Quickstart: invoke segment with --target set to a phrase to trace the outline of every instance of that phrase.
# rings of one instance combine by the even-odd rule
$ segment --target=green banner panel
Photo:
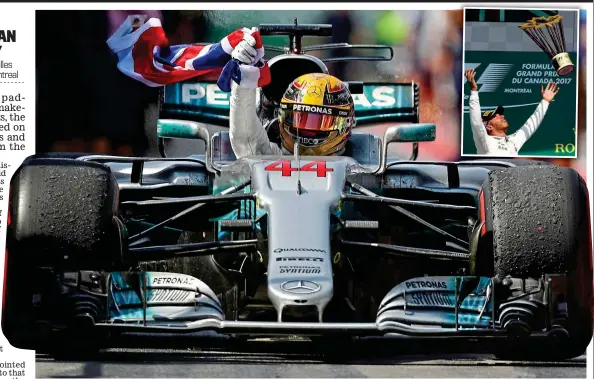
[[[465,51],[465,69],[475,68],[481,106],[481,110],[488,110],[500,105],[505,107],[505,115],[510,125],[509,134],[518,130],[533,113],[541,99],[541,86],[545,87],[549,80],[558,83],[560,91],[550,105],[542,123],[530,140],[520,150],[519,155],[528,156],[575,157],[577,153],[576,139],[577,83],[578,61],[575,53],[570,53],[571,60],[575,65],[575,69],[571,74],[561,77],[557,75],[546,53]],[[476,154],[468,112],[468,100],[470,92],[470,87],[464,78],[463,154]]]
[[[527,10],[521,9],[465,9],[465,22],[505,22],[524,23],[534,17],[547,17],[557,15],[559,12],[555,10]]]

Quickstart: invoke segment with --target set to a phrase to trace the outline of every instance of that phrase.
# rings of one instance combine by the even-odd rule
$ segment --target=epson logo
[[[296,104],[292,107],[294,111],[302,111],[315,113],[319,113],[328,114],[328,115],[332,114],[332,110],[331,109],[317,106],[312,106],[300,104]]]

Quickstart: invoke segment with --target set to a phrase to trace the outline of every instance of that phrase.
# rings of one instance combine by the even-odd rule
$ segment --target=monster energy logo
[[[513,68],[513,64],[508,64],[492,63],[487,65],[487,67],[480,76],[475,80],[479,88],[479,92],[483,93],[490,92],[494,92],[498,89],[505,78],[511,70]],[[467,63],[465,66],[465,70],[474,68],[475,69],[481,65],[481,63]]]

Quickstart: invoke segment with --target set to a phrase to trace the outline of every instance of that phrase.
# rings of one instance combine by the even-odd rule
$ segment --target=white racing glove
[[[245,34],[243,40],[236,46],[232,52],[231,57],[246,65],[251,65],[255,64],[259,60],[257,55],[258,55],[256,50],[254,47],[256,43],[255,38],[248,34]]]

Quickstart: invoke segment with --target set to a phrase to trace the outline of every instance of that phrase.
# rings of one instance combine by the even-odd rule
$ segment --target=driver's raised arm
[[[253,88],[245,88],[233,82],[231,87],[230,106],[230,139],[233,150],[237,158],[239,158],[250,155],[281,155],[283,151],[276,145],[271,143],[268,138],[267,134],[256,112],[257,89]]]
[[[488,153],[488,146],[487,141],[488,135],[484,124],[483,124],[477,84],[475,80],[475,72],[473,68],[465,71],[466,78],[470,85],[471,89],[469,100],[469,115],[471,128],[478,155]]]
[[[232,81],[231,85],[230,108],[230,139],[233,150],[237,158],[252,155],[282,155],[282,151],[280,147],[270,142],[265,129],[257,114],[257,89],[252,86],[243,86]],[[257,64],[257,54],[254,48],[255,40],[249,34],[233,49],[232,58],[246,65],[252,65]]]

